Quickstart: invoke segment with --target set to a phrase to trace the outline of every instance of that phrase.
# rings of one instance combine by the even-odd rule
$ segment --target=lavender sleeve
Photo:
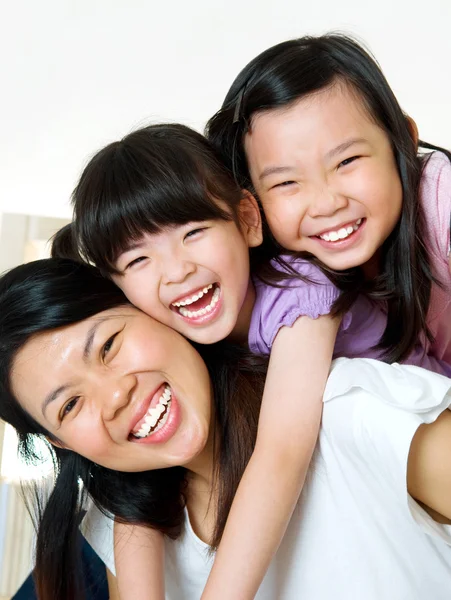
[[[290,263],[297,273],[309,279],[309,282],[298,279],[287,280],[282,282],[283,287],[274,287],[255,280],[256,300],[252,316],[249,334],[249,346],[254,353],[269,354],[275,338],[280,328],[286,326],[290,327],[299,317],[304,316],[314,319],[324,315],[330,314],[333,303],[338,297],[340,292],[317,267],[305,261],[298,260]],[[342,329],[349,325],[350,316],[346,315],[342,324]]]
[[[280,328],[286,326],[290,327],[299,317],[304,316],[314,319],[324,315],[330,314],[332,307],[340,292],[317,267],[305,261],[295,261],[290,264],[299,273],[310,281],[295,279],[284,281],[282,287],[274,287],[255,280],[256,299],[249,332],[249,346],[252,352],[262,354],[270,354],[272,345]],[[384,360],[384,353],[378,346],[387,324],[385,312],[365,296],[359,296],[349,311],[344,315],[338,332],[334,350],[334,358],[343,357],[353,358],[360,357]],[[445,362],[426,352],[421,344],[417,344],[404,363],[418,366],[451,377],[451,367]]]

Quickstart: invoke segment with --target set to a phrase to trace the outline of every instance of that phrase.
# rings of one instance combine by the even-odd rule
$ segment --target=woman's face
[[[14,362],[11,377],[12,390],[19,402],[29,414],[59,440],[60,444],[107,468],[123,471],[141,471],[177,466],[187,466],[205,449],[209,434],[211,413],[211,389],[209,376],[204,362],[192,346],[179,334],[129,305],[105,311],[77,324],[36,335],[18,353]]]

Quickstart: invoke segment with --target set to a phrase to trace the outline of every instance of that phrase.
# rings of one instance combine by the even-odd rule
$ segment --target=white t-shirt
[[[412,438],[420,424],[433,422],[451,403],[451,380],[412,366],[389,365],[369,359],[339,359],[334,362],[324,395],[324,411],[318,445],[303,492],[284,539],[257,595],[257,600],[385,600],[448,600],[451,596],[451,527],[435,523],[408,494],[406,486],[407,459]],[[213,560],[206,545],[194,533],[187,518],[183,535],[178,540],[166,542],[166,600],[199,600]],[[88,540],[110,569],[114,573],[112,522],[92,508],[85,519],[84,532]]]

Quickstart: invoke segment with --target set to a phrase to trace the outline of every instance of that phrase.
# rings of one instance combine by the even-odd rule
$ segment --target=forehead
[[[111,309],[95,315],[77,323],[56,329],[38,333],[31,337],[17,353],[13,362],[11,373],[11,386],[13,392],[20,402],[30,400],[30,398],[37,397],[54,384],[57,378],[69,378],[74,371],[84,364],[84,353],[88,343],[93,341],[94,334],[98,327],[102,327],[104,323],[113,321],[121,316],[137,311],[127,305],[116,309]]]
[[[311,138],[318,139],[318,135],[328,136],[329,139],[340,137],[344,135],[356,135],[364,130],[368,132],[375,129],[382,131],[371,116],[361,95],[349,86],[338,83],[334,85],[309,95],[287,106],[257,113],[253,116],[249,130],[245,137],[245,149],[251,156],[265,144],[265,139],[271,138],[271,142],[283,141],[289,136],[296,139],[298,143],[310,142]]]

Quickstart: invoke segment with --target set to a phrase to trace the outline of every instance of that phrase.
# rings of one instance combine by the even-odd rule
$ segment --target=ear
[[[65,449],[69,449],[63,443],[56,438],[51,438],[50,436],[46,436],[47,441],[52,445],[58,448]]]
[[[258,204],[254,196],[246,190],[243,190],[242,197],[239,208],[239,218],[242,232],[246,240],[249,247],[255,247],[260,245],[263,242],[261,215]]]
[[[407,125],[409,130],[410,135],[416,147],[418,147],[418,146],[419,137],[418,128],[415,121],[410,117],[406,116]]]

